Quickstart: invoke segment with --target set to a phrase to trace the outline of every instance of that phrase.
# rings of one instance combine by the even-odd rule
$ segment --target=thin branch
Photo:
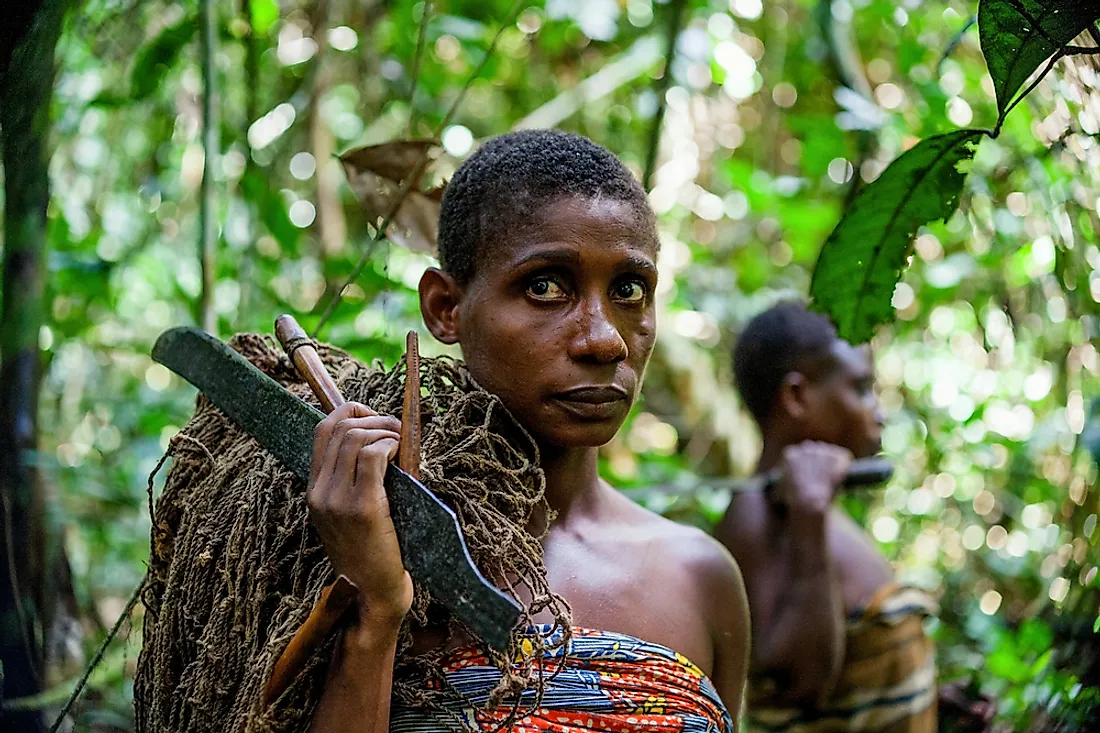
[[[343,293],[357,278],[369,259],[375,244],[386,237],[386,232],[407,196],[418,183],[429,162],[430,148],[426,146],[416,164],[402,183],[395,197],[394,202],[386,216],[351,272],[339,289],[334,293],[319,322],[311,334],[311,338],[317,338],[319,334],[342,300]],[[491,57],[505,29],[511,26],[519,12],[530,0],[517,0],[491,41],[482,60],[470,75],[441,122],[436,127],[432,137],[438,139],[457,111],[473,82],[478,78]]]
[[[135,589],[123,611],[96,652],[63,708],[51,727],[49,733],[56,733],[84,689],[93,672],[101,661],[108,647],[117,635],[124,622],[128,619],[134,607],[138,601],[145,584],[144,579]]]
[[[992,137],[998,137],[1003,126],[1004,122],[1007,117],[1023,99],[1027,97],[1045,78],[1052,70],[1058,61],[1065,55],[1061,51],[1052,57],[1047,66],[1026,90],[1021,94],[1002,112],[992,133]]]
[[[416,119],[415,99],[421,68],[423,53],[426,41],[427,29],[431,12],[431,0],[424,0],[422,17],[419,29],[418,39],[414,57],[411,84],[408,101],[409,109],[408,132],[409,137],[414,135]]]
[[[513,125],[512,130],[554,127],[578,112],[587,104],[609,96],[653,69],[663,57],[661,44],[658,39],[646,36],[639,39],[628,49],[601,66],[599,70],[579,83],[573,88],[562,92],[524,117]]]
[[[666,56],[663,75],[656,81],[655,90],[658,100],[658,106],[651,126],[642,182],[646,190],[650,189],[657,162],[661,132],[666,109],[666,95],[672,79],[672,67],[676,51],[676,42],[684,23],[686,0],[674,0],[669,9],[669,16],[666,31]]]
[[[955,50],[962,42],[968,32],[977,24],[978,18],[976,14],[970,16],[968,21],[961,30],[954,35],[945,49],[937,66],[937,75],[941,75],[943,66],[948,59]]]
[[[214,211],[217,201],[216,197],[214,169],[219,147],[215,59],[217,39],[216,8],[214,0],[202,0],[201,7],[200,43],[203,84],[203,139],[204,161],[200,205],[200,252],[201,288],[198,305],[198,323],[207,332],[217,334],[217,318],[214,301],[216,274],[215,252],[217,243],[217,234],[214,219]]]
[[[1095,47],[1077,46],[1072,45],[1062,48],[1062,55],[1066,56],[1079,55],[1100,55],[1100,47],[1094,46]]]

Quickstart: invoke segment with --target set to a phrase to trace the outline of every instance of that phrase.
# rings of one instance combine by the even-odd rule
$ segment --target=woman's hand
[[[360,626],[399,625],[412,603],[413,587],[411,579],[404,567],[383,484],[383,478],[389,462],[397,454],[401,423],[395,417],[379,415],[360,403],[348,402],[336,409],[317,425],[307,500],[312,518],[334,569],[357,585]]]

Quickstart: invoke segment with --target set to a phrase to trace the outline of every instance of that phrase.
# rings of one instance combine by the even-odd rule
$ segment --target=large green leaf
[[[187,18],[177,24],[167,27],[154,39],[138,50],[131,76],[131,95],[133,99],[144,99],[154,92],[175,62],[183,48],[195,35],[197,24],[193,18]]]
[[[950,216],[956,208],[966,173],[962,168],[973,156],[980,138],[989,133],[981,130],[967,129],[926,139],[894,161],[881,176],[858,195],[824,245],[814,271],[811,289],[814,307],[830,316],[843,339],[859,344],[870,339],[876,326],[891,319],[893,312],[891,301],[914,236],[920,226]]]
[[[993,81],[1002,120],[1009,109],[1018,91],[1039,66],[1084,31],[1100,17],[1100,0],[982,0],[979,7],[978,20],[982,49]]]

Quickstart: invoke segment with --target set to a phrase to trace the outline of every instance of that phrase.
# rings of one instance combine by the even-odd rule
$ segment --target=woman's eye
[[[617,283],[614,287],[613,292],[615,297],[620,300],[630,303],[640,303],[645,299],[647,292],[646,286],[641,282],[637,280],[627,280]]]
[[[547,301],[556,300],[565,297],[565,291],[558,283],[551,279],[543,277],[533,280],[527,288],[527,294],[535,299]]]

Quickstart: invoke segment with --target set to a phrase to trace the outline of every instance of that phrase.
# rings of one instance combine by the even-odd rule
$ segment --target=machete
[[[290,393],[227,344],[197,328],[179,327],[164,332],[155,343],[151,357],[198,388],[211,402],[303,481],[308,482],[315,426],[326,416],[319,410]],[[483,577],[470,558],[456,515],[420,482],[391,464],[385,473],[384,484],[405,567],[433,596],[482,640],[497,650],[506,650],[512,630],[522,613],[519,604]]]

